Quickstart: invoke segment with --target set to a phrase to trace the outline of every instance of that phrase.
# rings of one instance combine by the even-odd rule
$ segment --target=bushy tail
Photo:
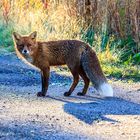
[[[105,76],[104,75],[100,65],[99,61],[95,52],[89,47],[87,47],[85,51],[82,54],[81,59],[81,63],[84,70],[88,77],[95,86],[95,87],[99,92],[102,96],[108,96],[112,97],[113,95],[113,90],[112,88],[108,83]]]

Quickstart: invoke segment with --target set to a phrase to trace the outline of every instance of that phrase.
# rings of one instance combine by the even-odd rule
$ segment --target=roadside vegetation
[[[14,51],[13,47],[12,32],[16,31],[22,34],[28,34],[31,32],[36,30],[38,33],[38,39],[43,40],[75,39],[79,39],[84,41],[90,44],[96,51],[100,60],[105,73],[109,77],[126,80],[129,82],[135,81],[139,81],[140,77],[140,72],[139,68],[140,62],[140,11],[140,0],[106,0],[102,1],[94,0],[73,0],[69,1],[69,0],[62,1],[56,0],[57,1],[49,0],[2,0],[0,3],[0,50],[4,50],[12,52]]]

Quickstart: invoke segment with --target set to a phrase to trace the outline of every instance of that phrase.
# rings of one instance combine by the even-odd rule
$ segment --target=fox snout
[[[25,55],[29,54],[29,50],[25,48],[24,48],[21,53],[24,55]]]

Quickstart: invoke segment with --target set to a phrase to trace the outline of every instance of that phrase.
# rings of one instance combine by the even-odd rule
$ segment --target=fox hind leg
[[[78,92],[77,95],[80,96],[84,96],[86,93],[88,89],[90,80],[89,79],[84,71],[82,67],[80,67],[79,72],[79,74],[84,81],[84,85],[85,84],[82,92]]]
[[[71,72],[73,76],[73,82],[69,90],[69,91],[64,93],[64,96],[70,96],[72,92],[73,92],[79,81],[79,75],[76,67],[72,68],[74,69],[70,69]]]

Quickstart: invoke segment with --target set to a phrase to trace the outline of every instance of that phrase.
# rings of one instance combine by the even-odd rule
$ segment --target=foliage
[[[13,46],[13,41],[11,37],[11,36],[13,29],[11,25],[9,26],[7,26],[2,23],[0,23],[0,46],[9,47],[9,46]]]
[[[90,46],[93,46],[94,39],[94,35],[95,33],[93,28],[91,27],[89,27],[84,33],[82,30],[81,39],[87,43],[89,43]]]
[[[103,70],[107,76],[112,77],[113,77],[118,80],[118,79],[123,80],[130,82],[130,81],[133,82],[133,81],[135,82],[139,81],[140,77],[140,73],[139,68],[137,65],[132,65],[131,63],[127,64],[122,64],[117,56],[114,52],[111,52],[110,56],[109,54],[108,56],[106,50],[105,52],[101,53],[98,54],[99,58],[100,59]]]
[[[133,38],[130,36],[129,36],[125,39],[119,39],[115,41],[115,47],[117,52],[120,52],[118,56],[121,63],[125,64],[123,65],[127,65],[136,64],[134,65],[140,64],[139,59],[139,52],[137,52],[137,45]]]

